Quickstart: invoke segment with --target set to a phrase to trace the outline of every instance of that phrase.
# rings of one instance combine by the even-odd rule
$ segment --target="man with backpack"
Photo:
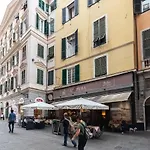
[[[78,127],[76,132],[72,139],[74,141],[77,136],[78,138],[78,150],[84,150],[84,148],[87,142],[88,136],[87,138],[86,130],[86,126],[85,122],[81,119],[81,116],[77,116]]]

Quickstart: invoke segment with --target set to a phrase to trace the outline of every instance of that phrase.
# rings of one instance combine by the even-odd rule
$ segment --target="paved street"
[[[66,148],[61,145],[62,143],[62,137],[60,136],[55,135],[51,134],[51,129],[49,128],[44,129],[46,130],[32,130],[26,131],[26,130],[16,126],[15,133],[13,134],[8,133],[7,123],[2,121],[0,121],[0,150],[50,150],[57,150],[76,149],[71,146],[71,143],[69,143],[69,147]],[[124,135],[113,133],[104,133],[104,135],[98,140],[89,140],[85,150],[136,150],[149,150],[150,148],[150,133],[148,132],[144,133],[142,132],[137,132],[139,133]]]

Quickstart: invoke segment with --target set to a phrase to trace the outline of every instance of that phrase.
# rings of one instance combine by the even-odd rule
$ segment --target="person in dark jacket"
[[[12,109],[10,114],[9,115],[8,120],[9,126],[8,124],[9,128],[9,133],[12,132],[13,134],[14,128],[14,124],[16,120],[16,115]]]
[[[69,129],[69,122],[67,118],[68,118],[68,114],[66,113],[64,113],[63,127],[64,129],[64,144],[62,145],[67,146],[68,133]]]

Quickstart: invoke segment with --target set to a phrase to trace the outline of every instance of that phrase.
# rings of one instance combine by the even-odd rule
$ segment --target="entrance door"
[[[146,105],[145,108],[146,122],[146,126],[147,130],[150,130],[150,105]]]

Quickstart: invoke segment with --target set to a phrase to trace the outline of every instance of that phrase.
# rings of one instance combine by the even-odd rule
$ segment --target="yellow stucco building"
[[[134,44],[134,24],[133,1],[129,0],[114,0],[116,1],[104,0],[57,0],[58,6],[56,12],[56,42],[55,67],[56,87],[53,93],[53,97],[55,101],[80,97],[97,98],[97,101],[110,105],[111,103],[111,108],[125,108],[128,113],[124,112],[124,118],[126,117],[128,121],[132,120],[131,114],[132,108],[128,99],[132,99],[133,91],[133,73],[135,69]],[[121,116],[117,116],[117,120],[121,120]],[[115,112],[111,113],[115,116]],[[120,102],[125,101],[124,104]],[[113,95],[115,99],[112,99]],[[117,101],[117,103],[113,103]]]

